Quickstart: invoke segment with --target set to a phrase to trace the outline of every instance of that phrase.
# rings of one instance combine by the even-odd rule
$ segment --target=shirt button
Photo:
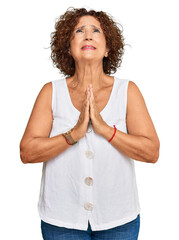
[[[86,179],[85,177],[85,183],[89,186],[93,185],[93,179],[91,177],[87,177]]]
[[[92,151],[88,150],[85,152],[86,157],[91,159],[92,158],[94,157],[94,153]]]
[[[89,211],[92,211],[93,207],[93,204],[88,202],[87,201],[84,205],[84,208]]]

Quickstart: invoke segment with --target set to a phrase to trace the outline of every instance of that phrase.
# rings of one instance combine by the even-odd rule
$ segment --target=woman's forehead
[[[92,16],[84,16],[80,17],[80,18],[76,26],[77,27],[96,27],[100,28],[100,22]]]

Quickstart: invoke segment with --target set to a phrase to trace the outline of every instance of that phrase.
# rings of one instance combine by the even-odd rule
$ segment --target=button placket
[[[92,139],[91,140],[92,135],[88,133],[90,132],[92,133],[92,128],[91,121],[88,126],[88,130],[85,138],[87,147],[85,151],[86,161],[85,159],[87,166],[87,173],[88,175],[84,178],[84,182],[87,186],[86,190],[87,192],[87,198],[85,203],[84,201],[84,207],[86,210],[91,211],[93,210],[92,191],[93,190],[91,186],[93,185],[93,178],[89,175],[92,175],[92,168],[93,162],[89,159],[93,159],[94,157],[94,152],[92,150],[92,145],[91,147],[92,141],[91,143]]]

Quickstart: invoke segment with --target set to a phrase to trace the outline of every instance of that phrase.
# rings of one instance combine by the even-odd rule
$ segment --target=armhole
[[[127,122],[127,110],[128,96],[128,91],[129,81],[131,80],[126,79],[126,87],[125,91],[126,89],[125,94],[125,119],[126,125],[127,133],[128,135]]]
[[[126,89],[125,94],[125,120],[127,117],[127,106],[128,100],[127,102],[128,98],[128,91],[129,81],[131,81],[126,79],[126,87],[125,91]]]
[[[53,85],[55,85],[54,81],[51,81],[52,85],[52,93],[51,106],[53,118],[54,121],[55,107],[55,86]]]

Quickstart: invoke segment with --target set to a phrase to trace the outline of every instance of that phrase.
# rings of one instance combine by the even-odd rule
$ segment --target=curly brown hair
[[[75,26],[79,23],[79,18],[86,15],[95,17],[99,21],[105,36],[107,49],[109,49],[108,56],[103,58],[103,69],[105,74],[115,73],[120,66],[122,62],[122,58],[124,51],[124,38],[122,34],[123,30],[121,30],[117,25],[120,23],[115,22],[112,17],[108,14],[102,11],[89,10],[89,11],[84,8],[76,8],[70,7],[64,14],[57,18],[55,25],[55,31],[50,34],[51,38],[51,42],[50,43],[52,52],[51,53],[51,58],[54,64],[60,71],[62,73],[66,76],[73,76],[75,72],[75,63],[73,57],[69,54],[70,42]]]

